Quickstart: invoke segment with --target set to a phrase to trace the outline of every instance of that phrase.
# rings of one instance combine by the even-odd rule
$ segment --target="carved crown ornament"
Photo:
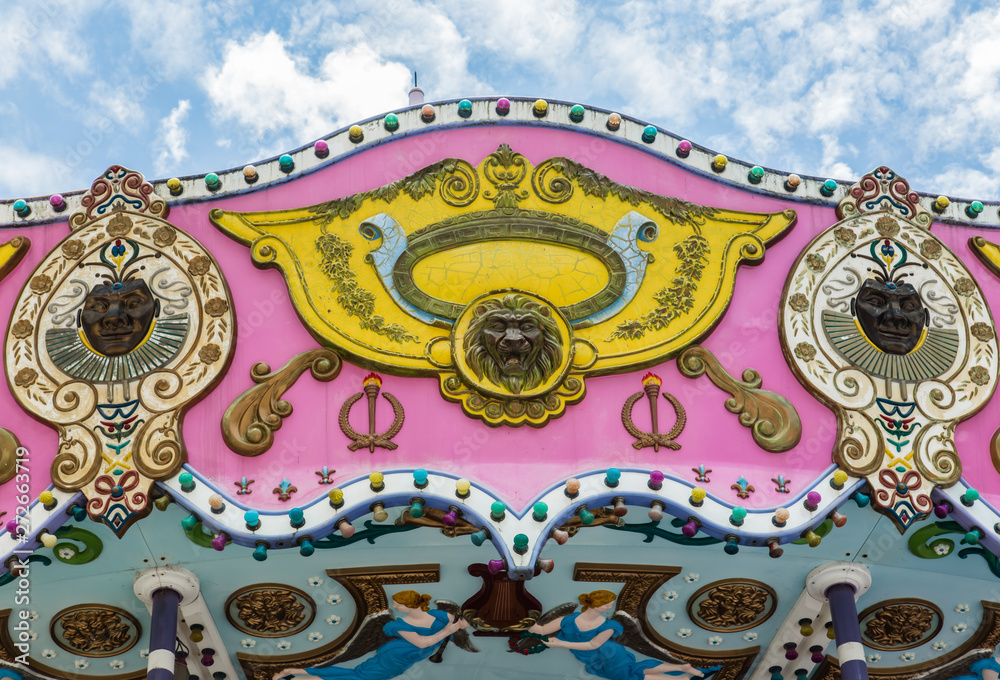
[[[745,213],[698,205],[621,185],[567,158],[551,158],[535,165],[505,144],[476,166],[462,159],[446,159],[378,189],[294,210],[253,213],[213,211],[210,218],[224,232],[250,248],[255,265],[282,271],[301,319],[321,342],[359,365],[389,374],[437,377],[443,398],[461,404],[465,413],[492,426],[542,426],[584,397],[586,377],[632,371],[662,362],[710,332],[730,303],[739,264],[760,262],[767,246],[794,225],[796,213]]]
[[[931,223],[905,201],[907,185],[887,168],[880,168],[861,180],[847,198],[838,213],[847,217],[820,234],[801,253],[787,278],[781,304],[780,330],[784,355],[801,383],[838,415],[838,437],[833,450],[833,460],[851,475],[868,478],[874,507],[891,518],[901,533],[932,510],[930,493],[936,486],[949,487],[959,480],[963,469],[954,441],[955,426],[984,407],[997,385],[997,331],[984,296],[966,266],[926,228]]]
[[[119,535],[150,510],[148,490],[153,481],[173,476],[187,459],[180,426],[185,410],[213,386],[228,366],[235,336],[232,298],[221,270],[202,245],[164,219],[168,208],[138,172],[113,165],[93,186],[69,221],[72,232],[45,256],[28,279],[15,304],[4,341],[5,372],[13,396],[29,414],[58,430],[59,448],[51,470],[52,482],[63,491],[83,491],[89,516],[108,525]]]

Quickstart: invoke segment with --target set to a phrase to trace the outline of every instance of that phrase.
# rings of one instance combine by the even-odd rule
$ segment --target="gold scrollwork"
[[[529,194],[526,190],[518,188],[527,174],[526,159],[520,154],[514,152],[508,144],[501,144],[497,151],[489,155],[486,160],[483,169],[484,173],[489,181],[494,185],[496,190],[488,190],[483,193],[484,197],[494,202],[496,208],[516,208],[519,202],[528,198]]]
[[[284,584],[257,584],[242,588],[231,594],[227,600],[225,607],[226,615],[231,625],[242,632],[259,637],[278,637],[294,634],[308,627],[312,622],[316,613],[316,606],[312,598],[300,589]]]
[[[343,363],[338,355],[328,349],[315,349],[296,355],[277,371],[271,372],[270,366],[263,362],[256,363],[251,370],[251,378],[257,385],[243,392],[227,409],[222,418],[222,431],[224,440],[229,448],[240,455],[252,457],[264,454],[273,444],[275,431],[281,428],[283,419],[292,414],[292,405],[281,397],[307,369],[315,379],[324,382],[329,382],[339,375]]]
[[[124,610],[104,604],[84,604],[67,608],[57,613],[50,622],[50,634],[53,641],[59,646],[70,653],[88,657],[106,657],[121,654],[135,645],[141,635],[141,626],[133,616]]]
[[[18,464],[20,457],[21,445],[16,435],[8,430],[0,427],[0,485],[4,484],[14,478],[17,472]]]
[[[896,651],[908,649],[924,644],[937,635],[943,624],[943,614],[936,605],[928,601],[912,599],[896,599],[880,602],[866,609],[859,615],[866,644],[875,649]]]
[[[732,395],[725,403],[726,409],[732,413],[737,413],[741,424],[751,429],[754,441],[765,451],[776,453],[788,451],[798,444],[802,429],[801,421],[795,407],[783,396],[773,392],[760,389],[763,380],[758,372],[748,368],[743,372],[742,381],[734,378],[725,370],[710,351],[699,345],[683,351],[677,361],[678,368],[686,377],[693,378],[706,374],[716,386]]]
[[[777,593],[769,586],[756,580],[735,578],[715,582],[702,587],[689,599],[687,607],[689,616],[699,627],[716,632],[735,632],[752,628],[764,622],[772,616],[777,606]]]

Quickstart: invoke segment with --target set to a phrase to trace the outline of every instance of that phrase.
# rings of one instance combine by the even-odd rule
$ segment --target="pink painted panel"
[[[422,467],[451,472],[492,488],[514,507],[525,507],[540,491],[578,472],[615,466],[660,470],[695,483],[694,467],[703,464],[712,470],[707,490],[725,501],[750,507],[772,507],[787,502],[770,480],[781,473],[798,495],[830,465],[836,419],[795,380],[781,354],[777,325],[779,297],[792,261],[814,236],[837,220],[832,209],[767,198],[699,176],[636,150],[572,132],[505,126],[442,132],[381,145],[311,175],[266,191],[172,209],[169,220],[201,241],[219,260],[234,295],[239,337],[231,369],[215,390],[189,413],[183,429],[191,463],[230,494],[242,476],[256,480],[246,501],[260,508],[300,505],[327,492],[315,472],[325,465],[334,469],[337,483],[378,470]],[[440,397],[436,379],[384,377],[383,389],[395,394],[406,408],[406,423],[396,439],[399,449],[350,452],[336,421],[343,400],[359,390],[365,370],[348,364],[335,382],[317,383],[307,374],[284,396],[296,409],[276,435],[275,447],[258,458],[245,459],[226,449],[219,425],[224,409],[251,384],[249,368],[262,359],[276,369],[295,354],[318,346],[296,317],[280,272],[253,268],[248,249],[216,231],[207,218],[211,208],[248,211],[294,208],[375,188],[443,158],[462,157],[475,165],[504,142],[536,163],[553,156],[570,156],[619,182],[706,205],[759,212],[797,209],[799,223],[784,240],[770,248],[763,265],[740,269],[733,304],[720,325],[704,343],[735,376],[749,366],[761,372],[765,388],[783,394],[797,407],[803,423],[802,442],[790,452],[775,455],[762,451],[723,404],[727,396],[704,378],[691,380],[681,376],[672,361],[654,369],[664,380],[663,389],[677,395],[688,411],[688,425],[678,439],[681,451],[634,450],[619,420],[622,402],[639,389],[642,372],[587,380],[586,399],[542,429],[489,428]],[[993,404],[958,429],[958,445],[968,477],[988,500],[1000,500],[1000,480],[990,461],[988,443],[998,421]],[[0,424],[13,429],[31,451],[34,470],[48,469],[57,439],[50,429],[23,416],[7,390],[0,390]],[[67,233],[65,223],[4,234],[26,233],[34,243],[26,260],[0,286],[0,312],[9,316],[13,301],[35,263]],[[967,263],[993,305],[1000,305],[1000,282],[973,257],[966,243],[975,230],[937,226],[934,231]],[[285,476],[299,489],[290,503],[281,503],[271,491]],[[730,486],[743,474],[757,491],[741,502]],[[383,430],[391,423],[391,409],[380,397],[378,427]],[[649,426],[645,399],[634,408],[637,425]],[[366,429],[364,402],[352,414],[355,429]],[[48,484],[48,475],[34,475],[32,493],[36,495]],[[661,400],[661,421],[672,422],[668,404]]]

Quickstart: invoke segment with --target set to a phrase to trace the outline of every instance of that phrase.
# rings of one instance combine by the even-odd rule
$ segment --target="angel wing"
[[[992,656],[993,652],[992,648],[982,648],[973,650],[944,665],[922,674],[913,677],[912,680],[942,680],[957,679],[963,676],[974,679],[982,677],[969,668],[973,663]]]
[[[384,633],[383,626],[395,618],[389,610],[383,610],[366,616],[357,632],[348,642],[341,653],[326,665],[338,664],[358,658],[386,644],[392,638]]]
[[[614,639],[614,641],[652,658],[673,663],[682,664],[686,662],[676,658],[666,649],[656,644],[643,633],[640,625],[636,618],[623,611],[617,611],[610,619],[622,625],[624,631],[622,635]]]
[[[536,622],[536,625],[545,625],[559,618],[567,616],[573,613],[578,605],[572,602],[568,602],[556,606],[541,615]]]
[[[467,652],[478,653],[480,650],[472,643],[471,638],[467,630],[463,629],[455,632],[451,637],[452,642],[459,648]],[[454,602],[446,600],[435,600],[435,605],[437,609],[447,612],[457,619],[461,618],[465,618],[464,614],[459,605]]]
[[[555,620],[572,614],[576,609],[578,605],[576,603],[568,602],[556,606],[539,616],[536,621],[535,625],[543,626]],[[511,638],[513,646],[509,651],[515,651],[521,653],[531,653],[528,651],[543,644],[540,638],[536,636],[523,636],[514,643],[515,638]]]

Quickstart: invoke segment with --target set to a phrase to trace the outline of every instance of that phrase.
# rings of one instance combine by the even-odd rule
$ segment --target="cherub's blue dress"
[[[1000,673],[1000,665],[995,658],[991,657],[974,662],[970,665],[969,670],[976,675],[966,675],[958,676],[952,680],[982,680],[983,676],[983,671],[990,670]]]
[[[431,656],[437,650],[437,645],[431,645],[425,648],[419,648],[399,636],[399,632],[408,631],[427,636],[440,632],[449,622],[447,611],[433,610],[428,612],[435,620],[429,628],[413,626],[399,619],[388,622],[383,628],[384,633],[393,639],[377,649],[375,655],[353,668],[328,667],[324,668],[309,667],[304,669],[309,674],[322,678],[334,678],[342,680],[389,680],[403,674],[416,663]]]
[[[656,660],[637,661],[634,655],[619,643],[608,640],[595,650],[568,650],[580,661],[584,663],[587,672],[608,680],[643,680],[645,676],[644,670],[658,666],[663,662]],[[577,613],[564,617],[557,638],[569,642],[589,642],[605,631],[612,630],[612,638],[623,635],[623,627],[615,621],[607,620],[595,629],[582,631],[576,626]]]

